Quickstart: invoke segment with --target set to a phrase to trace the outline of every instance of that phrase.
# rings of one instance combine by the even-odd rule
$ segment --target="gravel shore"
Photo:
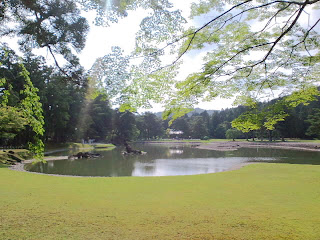
[[[229,141],[225,142],[213,142],[202,144],[197,148],[204,149],[220,151],[231,151],[236,150],[240,148],[271,148],[290,149],[294,150],[315,151],[320,151],[320,143],[288,142],[264,142],[258,141],[254,142],[233,141]]]

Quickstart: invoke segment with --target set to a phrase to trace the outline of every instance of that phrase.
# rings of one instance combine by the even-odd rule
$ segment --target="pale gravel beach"
[[[219,151],[231,151],[236,150],[240,148],[267,148],[288,149],[296,150],[311,151],[320,151],[320,143],[315,143],[293,142],[263,142],[259,141],[251,142],[253,141],[248,142],[242,141],[228,141],[224,142],[214,142],[199,144],[201,145],[196,148],[203,149]]]

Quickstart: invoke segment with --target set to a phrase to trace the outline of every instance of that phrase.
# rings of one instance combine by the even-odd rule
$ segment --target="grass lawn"
[[[203,175],[166,177],[126,177],[104,178],[59,177],[12,171],[4,167],[0,167],[0,201],[1,205],[0,224],[0,239],[143,239],[191,239],[240,240],[320,240],[320,166],[280,164],[254,164],[235,171]]]
[[[82,149],[89,148],[107,148],[114,147],[114,145],[112,144],[90,144],[74,143],[69,143],[68,146],[70,148],[77,148],[81,149],[82,147]]]
[[[67,149],[87,149],[106,148],[111,148],[116,147],[112,144],[99,144],[101,143],[95,144],[91,144],[73,143],[46,143],[45,146],[45,151],[52,151],[66,148]]]

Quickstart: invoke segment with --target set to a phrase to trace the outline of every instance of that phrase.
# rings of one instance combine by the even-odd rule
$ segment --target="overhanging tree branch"
[[[253,67],[262,63],[266,60],[280,40],[290,31],[297,22],[302,13],[307,5],[311,5],[315,3],[320,2],[320,0],[316,0],[312,1],[307,0],[304,2],[289,1],[285,1],[277,0],[279,1],[274,1],[257,6],[255,6],[245,9],[229,18],[224,21],[221,26],[212,33],[216,32],[220,30],[224,27],[227,22],[244,13],[253,10],[258,9],[276,4],[286,3],[287,5],[277,11],[268,21],[263,28],[263,29],[257,32],[250,36],[251,38],[257,34],[261,33],[266,30],[266,29],[273,19],[277,17],[277,15],[284,11],[292,5],[300,6],[298,10],[288,19],[286,24],[283,28],[282,33],[274,42],[262,44],[262,45],[266,45],[273,44],[268,52],[262,60],[251,66],[246,66],[249,68]],[[148,55],[157,55],[157,53],[162,52],[168,47],[179,42],[184,39],[191,36],[187,46],[178,56],[172,63],[151,72],[151,74],[158,71],[176,64],[186,53],[191,47],[192,42],[194,41],[197,34],[202,30],[228,13],[238,8],[247,3],[252,2],[252,0],[247,0],[232,7],[227,10],[218,16],[214,18],[196,30],[191,33],[182,36],[174,41],[169,43],[162,48]],[[237,56],[242,53],[248,50],[255,48],[255,46],[250,47],[239,52],[229,60],[222,64],[223,66],[232,60]],[[285,28],[290,21],[292,17],[297,14],[294,20],[289,27]],[[222,69],[219,66],[218,69]],[[142,57],[147,57],[145,56],[139,56]],[[240,70],[244,68],[239,68]],[[245,41],[246,39],[242,40]],[[256,46],[259,47],[259,45]]]
[[[272,52],[275,47],[284,36],[294,27],[298,20],[301,14],[306,6],[308,1],[304,3],[306,4],[301,6],[299,11],[297,15],[293,21],[287,29],[281,33],[279,37],[273,42],[270,42],[261,44],[254,46],[249,47],[245,49],[239,51],[233,56],[227,60],[222,64],[219,66],[211,73],[207,76],[205,77],[210,77],[220,70],[221,69],[236,57],[242,53],[251,49],[266,45],[268,45],[272,44],[272,45],[264,57],[264,58],[257,62],[251,65],[238,68],[231,72],[230,75],[231,75],[239,71],[244,69],[249,68],[253,69],[256,66],[262,63],[264,63]]]

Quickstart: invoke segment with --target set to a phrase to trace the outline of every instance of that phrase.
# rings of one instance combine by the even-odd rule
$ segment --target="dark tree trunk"
[[[269,141],[272,142],[272,130],[270,130],[268,131],[269,137]]]

